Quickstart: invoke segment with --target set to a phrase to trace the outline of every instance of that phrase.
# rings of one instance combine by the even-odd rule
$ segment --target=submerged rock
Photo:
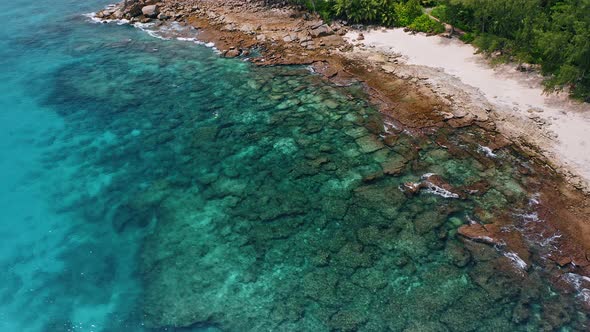
[[[371,135],[366,135],[368,136],[361,137],[356,140],[356,142],[360,148],[360,150],[364,153],[369,153],[382,149],[384,146],[382,142],[375,137]]]
[[[121,204],[116,210],[112,218],[112,225],[116,232],[121,233],[126,229],[130,227],[137,227],[141,228],[147,226],[151,222],[154,217],[154,212],[153,208],[146,207],[144,208],[139,208],[133,205],[129,204]]]
[[[396,154],[392,157],[391,157],[381,164],[384,174],[389,175],[399,175],[404,169],[406,165],[407,161],[401,156]]]
[[[462,226],[468,215],[478,220],[497,220],[499,212],[509,211],[527,197],[503,198],[517,177],[516,160],[507,155],[499,166],[476,163],[468,153],[455,155],[452,144],[462,144],[461,138],[442,129],[413,136],[398,127],[382,141],[377,135],[383,126],[375,111],[359,98],[349,100],[331,85],[321,84],[321,78],[305,74],[301,68],[257,68],[199,53],[200,48],[174,46],[174,54],[183,57],[161,59],[155,54],[134,53],[128,58],[158,64],[135,72],[125,65],[99,67],[79,61],[64,70],[70,79],[59,81],[53,100],[60,108],[77,110],[76,119],[84,119],[101,130],[127,134],[134,127],[142,133],[108,145],[82,144],[84,161],[99,163],[102,171],[119,172],[122,180],[108,190],[109,203],[90,203],[110,206],[95,211],[108,211],[112,202],[126,202],[116,210],[114,228],[123,230],[142,226],[145,219],[154,221],[141,250],[141,276],[145,289],[142,318],[150,328],[171,328],[209,324],[228,331],[423,330],[519,330],[524,319],[535,330],[549,313],[537,311],[528,316],[513,309],[521,302],[521,294],[532,293],[527,303],[539,304],[561,295],[549,294],[548,282],[538,283],[539,275],[516,270],[513,259],[489,245],[465,239],[489,236],[494,245],[508,238],[488,226]],[[122,87],[143,85],[146,89],[97,89],[106,85],[105,77],[125,77]],[[408,193],[421,191],[446,195],[447,199],[424,194],[406,197],[400,189],[401,182],[408,182]],[[579,313],[566,317],[559,311],[553,325],[577,319]],[[98,171],[94,167],[80,172],[94,180]],[[532,261],[524,252],[514,251],[530,267]],[[343,91],[355,96],[360,93],[354,85]],[[134,203],[137,190],[149,192]],[[108,105],[118,112],[105,114]],[[420,176],[435,171],[442,176]],[[458,241],[454,232],[459,232],[464,241]],[[157,92],[150,83],[159,81]],[[531,185],[529,177],[520,186]],[[576,312],[576,307],[567,307],[567,312]],[[453,195],[470,198],[461,201]]]
[[[472,224],[470,225],[464,225],[458,228],[458,233],[461,235],[472,240],[488,244],[495,245],[500,244],[502,240],[495,238],[493,233],[486,228],[485,225],[477,224]]]

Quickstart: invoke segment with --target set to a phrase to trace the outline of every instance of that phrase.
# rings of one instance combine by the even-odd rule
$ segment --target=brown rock
[[[396,135],[389,135],[385,137],[383,141],[385,145],[389,146],[391,147],[395,145],[398,139],[398,136]]]
[[[480,242],[493,245],[499,244],[501,241],[493,237],[493,234],[486,229],[484,225],[478,224],[472,224],[470,225],[464,225],[458,228],[458,233],[461,235],[474,241]]]
[[[459,189],[467,194],[480,196],[486,193],[490,187],[490,183],[485,180],[481,180],[479,181],[474,183],[468,186],[459,187]]]
[[[569,254],[565,253],[562,254],[562,253],[554,251],[549,254],[548,258],[555,263],[560,266],[563,267],[572,263],[572,259]]]
[[[144,16],[152,18],[156,18],[157,17],[159,13],[159,9],[157,5],[150,5],[142,7],[141,11]]]
[[[142,8],[138,3],[134,3],[134,4],[125,8],[125,12],[131,16],[132,17],[136,17],[142,14]]]
[[[171,18],[171,16],[168,16],[170,15],[163,13],[161,13],[156,17],[161,20],[166,20]]]
[[[406,195],[412,195],[418,193],[421,188],[423,187],[422,183],[405,182],[403,185],[403,190]]]
[[[228,58],[232,58],[240,56],[242,54],[241,50],[233,48],[229,50],[228,50],[223,53],[223,56]]]
[[[332,29],[327,25],[325,24],[323,24],[315,28],[310,31],[311,36],[315,38],[329,35],[333,33]]]
[[[473,124],[474,120],[475,120],[473,115],[469,114],[467,116],[460,118],[453,118],[447,121],[450,126],[454,128],[460,128],[468,126],[472,124]]]
[[[382,133],[384,129],[384,125],[380,117],[371,117],[364,126],[373,134],[378,134]]]

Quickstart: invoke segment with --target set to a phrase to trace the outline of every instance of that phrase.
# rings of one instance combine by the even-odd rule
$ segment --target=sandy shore
[[[365,57],[367,53],[380,53],[390,56],[394,56],[396,65],[391,70],[397,74],[423,78],[440,97],[452,99],[455,111],[459,112],[470,109],[476,113],[482,114],[481,110],[487,110],[501,132],[513,139],[522,140],[535,145],[550,162],[557,169],[579,188],[587,188],[590,183],[590,104],[572,101],[565,93],[557,94],[545,94],[541,85],[542,77],[535,73],[518,71],[516,65],[503,64],[492,67],[487,59],[471,46],[456,39],[404,32],[403,29],[380,29],[364,32],[364,40],[357,42],[358,32],[350,32],[345,36],[349,41],[358,46],[353,52]]]

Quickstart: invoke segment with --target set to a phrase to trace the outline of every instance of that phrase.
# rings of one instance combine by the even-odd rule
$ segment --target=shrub
[[[396,18],[394,5],[395,1],[389,0],[334,0],[330,2],[334,5],[330,8],[335,16],[348,20],[354,23],[376,23],[388,26],[394,25]]]
[[[467,43],[472,43],[474,41],[475,37],[476,36],[472,33],[468,32],[469,33],[466,33],[460,37],[460,40]]]
[[[439,5],[433,8],[431,12],[431,15],[439,19],[444,22],[448,22],[449,20],[447,10],[447,6],[443,4],[444,5]]]
[[[423,14],[423,9],[420,5],[418,0],[410,0],[404,4],[402,2],[394,4],[394,8],[396,15],[396,25],[401,26],[407,26],[411,24],[416,18]]]
[[[324,21],[329,22],[331,21],[334,15],[333,10],[333,6],[330,0],[306,0],[305,3],[306,8],[310,11],[315,12],[320,15],[320,16]]]
[[[440,23],[431,18],[427,14],[423,14],[416,18],[408,27],[413,30],[422,32],[431,33],[441,33],[445,31],[444,26]]]

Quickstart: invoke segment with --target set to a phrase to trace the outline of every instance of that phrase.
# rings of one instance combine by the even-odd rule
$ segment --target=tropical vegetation
[[[440,19],[466,31],[465,41],[471,42],[481,50],[490,54],[496,54],[508,60],[539,65],[540,69],[547,77],[545,84],[548,90],[553,90],[568,87],[573,96],[590,102],[590,0],[442,0],[437,7],[433,9],[432,14]]]
[[[356,24],[372,24],[386,26],[404,26],[416,31],[435,33],[444,31],[442,24],[432,18],[434,17],[464,31],[462,39],[473,44],[483,52],[493,55],[496,60],[535,64],[546,77],[545,83],[547,90],[557,90],[567,88],[574,97],[590,102],[590,0],[396,0],[288,0],[289,3],[305,6],[328,21],[337,18]],[[432,7],[431,15],[425,14],[423,7]]]

